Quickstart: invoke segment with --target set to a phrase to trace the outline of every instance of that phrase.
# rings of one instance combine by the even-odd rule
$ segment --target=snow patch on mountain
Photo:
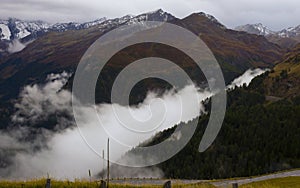
[[[296,27],[290,27],[286,29],[284,29],[280,31],[273,31],[267,28],[267,27],[260,23],[256,24],[249,24],[236,27],[235,30],[239,31],[243,31],[252,34],[262,35],[264,36],[273,35],[277,36],[281,38],[285,38],[296,37],[300,35],[300,25]]]
[[[127,15],[120,18],[108,19],[105,17],[93,21],[82,23],[78,23],[74,22],[50,24],[46,22],[42,21],[25,21],[13,18],[9,18],[8,20],[0,20],[0,42],[3,42],[8,48],[6,49],[2,48],[2,50],[12,53],[18,52],[24,49],[26,45],[25,44],[38,38],[51,31],[54,32],[64,32],[70,30],[76,30],[87,29],[91,27],[98,26],[99,30],[104,31],[122,25],[128,25],[133,24],[138,22],[149,21],[156,21],[165,22],[173,20],[175,17],[159,8],[158,10],[150,12],[135,16],[133,15]]]
[[[11,34],[10,30],[7,25],[3,24],[0,24],[0,39],[3,40],[10,40]]]
[[[13,40],[11,43],[10,42],[7,50],[9,53],[14,53],[22,51],[26,46],[26,45],[21,43],[18,39]]]
[[[285,38],[292,37],[296,37],[300,35],[300,25],[296,27],[290,27],[286,29],[284,29],[280,31],[277,33],[280,37]]]
[[[243,31],[251,34],[262,35],[266,36],[267,35],[271,34],[275,34],[275,32],[267,28],[267,27],[260,23],[256,23],[258,24],[248,24],[236,27],[235,30],[239,31]]]

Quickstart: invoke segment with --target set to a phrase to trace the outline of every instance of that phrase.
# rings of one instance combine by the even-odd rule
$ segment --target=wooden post
[[[108,137],[107,148],[107,188],[109,188],[109,139]]]
[[[233,183],[232,186],[234,188],[238,188],[238,183]]]
[[[89,175],[90,185],[91,183],[91,172],[89,168]]]
[[[51,180],[48,172],[47,175],[47,176],[45,188],[51,188]]]
[[[105,158],[104,150],[102,150],[102,157],[103,165],[102,169],[103,171],[102,176],[102,180],[104,180],[105,164],[105,160],[104,156]],[[106,186],[105,185],[105,187],[106,187]]]
[[[100,187],[101,188],[106,188],[107,186],[106,182],[103,180],[101,180]]]

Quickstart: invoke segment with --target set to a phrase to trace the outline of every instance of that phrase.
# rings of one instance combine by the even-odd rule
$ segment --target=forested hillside
[[[197,129],[193,137],[186,147],[175,156],[169,160],[158,166],[164,171],[166,178],[208,179],[227,178],[241,176],[250,176],[262,174],[288,169],[300,167],[300,151],[299,147],[300,143],[299,137],[300,133],[300,105],[299,100],[288,101],[284,99],[273,103],[268,102],[262,93],[254,92],[247,88],[239,88],[229,93],[228,108],[222,128],[217,138],[211,147],[203,153],[198,153],[198,148],[208,120],[209,114],[200,118]],[[159,143],[170,135],[175,130],[173,129],[159,134],[151,144]],[[188,126],[188,124],[181,124],[180,126]]]

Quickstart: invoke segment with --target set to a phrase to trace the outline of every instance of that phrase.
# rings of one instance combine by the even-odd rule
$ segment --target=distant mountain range
[[[100,25],[100,28],[105,26],[109,24],[119,25],[119,24],[136,22],[139,21],[169,21],[176,18],[170,14],[160,9],[155,11],[143,14],[137,16],[129,15],[124,16],[120,18],[108,19],[105,17],[89,22],[81,23],[72,22],[66,23],[62,23],[50,24],[46,22],[42,21],[26,21],[13,18],[6,20],[0,20],[0,40],[15,40],[13,39],[28,40],[33,39],[41,34],[53,31],[56,32],[62,32],[70,30],[77,30],[86,29],[96,25]]]
[[[21,51],[27,44],[49,32],[63,32],[71,30],[78,30],[87,29],[96,26],[101,30],[106,30],[111,27],[115,27],[124,24],[129,24],[142,21],[170,21],[175,19],[176,17],[160,9],[136,16],[132,15],[127,15],[120,18],[110,19],[104,17],[93,21],[81,23],[72,22],[51,24],[44,21],[28,21],[12,18],[5,20],[0,20],[0,56],[6,54]],[[285,48],[293,48],[296,44],[300,42],[300,26],[287,28],[280,31],[272,31],[259,22],[258,24],[249,24],[236,27],[234,30],[247,32],[247,33],[265,36],[268,40]],[[227,28],[212,16],[201,12],[200,15],[204,16],[224,29]]]
[[[267,28],[267,27],[260,23],[256,24],[249,24],[236,27],[235,30],[239,31],[243,31],[251,34],[263,35],[264,36],[271,34],[275,34],[276,32],[273,31]]]
[[[243,31],[252,34],[260,35],[264,36],[270,41],[287,48],[292,48],[297,45],[296,44],[300,42],[300,25],[299,25],[295,27],[291,27],[284,29],[280,31],[273,31],[267,28],[267,27],[260,23],[256,24],[249,24],[236,27],[235,30],[239,31]]]
[[[79,30],[86,29],[90,28],[94,26],[98,26],[100,30],[104,30],[109,27],[113,27],[124,24],[128,24],[136,22],[145,21],[172,21],[175,17],[169,14],[160,9],[155,11],[142,14],[137,16],[129,15],[124,16],[120,18],[111,19],[103,18],[98,19],[90,22],[80,23],[71,22],[67,23],[62,23],[50,24],[46,22],[42,21],[26,21],[13,18],[6,20],[0,20],[0,51],[4,52],[8,50],[9,44],[12,44],[14,40],[18,40],[22,43],[26,43],[36,39],[41,36],[49,32],[63,32],[71,30]]]

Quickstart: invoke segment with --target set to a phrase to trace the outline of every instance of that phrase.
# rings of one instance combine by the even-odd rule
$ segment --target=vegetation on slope
[[[300,177],[285,177],[287,178],[282,178],[267,180],[253,183],[247,184],[240,186],[242,188],[300,188]]]

